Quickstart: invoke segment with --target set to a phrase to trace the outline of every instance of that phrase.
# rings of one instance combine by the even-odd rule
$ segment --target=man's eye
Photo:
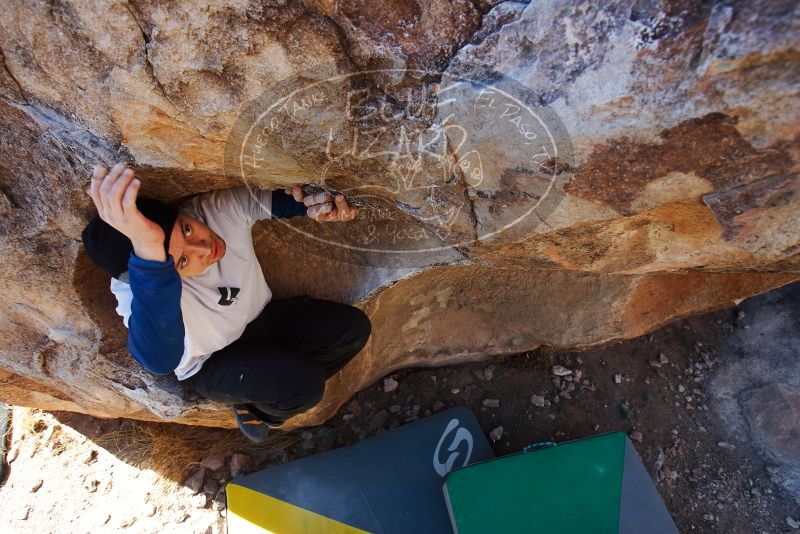
[[[188,260],[187,259],[184,255],[179,261],[179,267],[181,268],[185,266]]]

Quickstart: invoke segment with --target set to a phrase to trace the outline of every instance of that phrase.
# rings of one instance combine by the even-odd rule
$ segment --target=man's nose
[[[209,255],[213,253],[210,241],[204,239],[199,241],[193,242],[188,244],[190,250],[196,254],[201,255],[205,254]]]

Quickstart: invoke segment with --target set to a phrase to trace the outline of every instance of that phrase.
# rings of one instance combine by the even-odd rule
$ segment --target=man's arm
[[[322,192],[306,195],[299,184],[295,186],[272,190],[253,188],[242,186],[211,191],[194,198],[189,202],[202,204],[202,209],[211,210],[228,218],[232,221],[251,227],[258,220],[287,218],[297,216],[307,216],[319,222],[332,221],[350,221],[357,215],[358,209],[349,205],[344,195],[337,195],[334,200],[329,192]],[[201,209],[195,203],[195,209]]]
[[[291,187],[285,187],[284,191],[287,196],[291,196],[295,202],[302,203],[307,209],[306,214],[311,218],[319,222],[326,222],[337,221],[344,222],[352,220],[358,215],[358,208],[350,205],[345,197],[341,194],[337,194],[334,199],[331,193],[324,191],[312,194],[306,195],[303,190],[301,185],[296,184]]]
[[[107,174],[105,168],[99,165],[95,166],[89,191],[101,219],[130,239],[133,248],[128,261],[128,274],[130,285],[130,313],[127,324],[129,331],[128,345],[133,356],[146,369],[157,374],[166,374],[177,368],[183,353],[184,328],[180,306],[181,284],[180,278],[164,246],[165,234],[159,225],[145,217],[136,207],[136,199],[141,184],[124,164],[118,163]]]
[[[272,198],[271,213],[273,219],[288,218],[296,216],[306,216],[308,208],[303,202],[296,201],[293,196],[288,194],[283,190],[272,190]]]
[[[338,221],[348,221],[354,219],[358,212],[357,208],[349,205],[344,195],[338,194],[334,199],[331,194],[325,191],[306,195],[299,184],[292,187],[286,187],[282,190],[275,190],[271,192],[272,196],[271,207],[272,218],[285,218],[300,215],[305,215],[319,222]]]
[[[174,370],[179,364],[186,350],[185,343],[185,330],[180,309],[180,279],[173,276],[168,268],[167,262],[152,262],[143,260],[131,254],[127,281],[132,279],[137,291],[135,296],[131,284],[112,278],[110,288],[118,302],[116,312],[122,317],[124,326],[129,329],[128,342],[129,350],[134,357],[145,369],[156,374],[166,374]],[[143,289],[141,282],[146,285]]]
[[[155,374],[168,374],[177,368],[184,352],[184,339],[185,333],[180,304],[181,296],[181,281],[170,256],[163,262],[143,259],[138,257],[132,252],[130,256],[128,276],[132,294],[131,313],[128,322],[129,333],[128,344],[131,354],[146,369]]]
[[[304,203],[295,201],[293,197],[280,190],[269,190],[240,186],[211,191],[203,194],[190,201],[190,206],[194,202],[198,202],[205,209],[223,215],[232,221],[251,227],[258,220],[284,218],[306,215],[307,210]]]

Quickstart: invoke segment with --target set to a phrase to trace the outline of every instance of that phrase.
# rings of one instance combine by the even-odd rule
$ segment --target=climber
[[[154,375],[172,373],[202,396],[232,406],[238,427],[251,441],[262,442],[271,428],[278,428],[288,417],[305,411],[321,400],[326,381],[347,364],[365,345],[372,329],[368,318],[358,307],[304,296],[273,300],[253,247],[251,229],[257,220],[305,215],[317,221],[351,221],[358,213],[341,194],[333,198],[326,192],[306,196],[299,185],[270,191],[237,187],[195,195],[176,208],[148,198],[137,198],[141,185],[131,169],[118,162],[108,173],[101,165],[95,166],[88,192],[99,212],[81,234],[90,259],[111,275],[111,289],[118,301],[117,311],[128,330],[128,346],[133,357]]]

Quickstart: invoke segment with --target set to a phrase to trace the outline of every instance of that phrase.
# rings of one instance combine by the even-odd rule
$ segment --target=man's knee
[[[311,408],[321,401],[324,393],[326,376],[320,367],[315,366],[314,370],[306,375],[303,381],[294,384],[289,393],[278,399],[277,404],[278,409],[299,413]]]
[[[322,400],[325,388],[325,376],[323,375],[318,378],[309,381],[303,395],[302,409],[306,410],[318,404]]]
[[[372,328],[370,319],[363,311],[355,307],[351,307],[351,313],[349,333],[352,341],[359,344],[363,347],[366,343],[371,333]]]

